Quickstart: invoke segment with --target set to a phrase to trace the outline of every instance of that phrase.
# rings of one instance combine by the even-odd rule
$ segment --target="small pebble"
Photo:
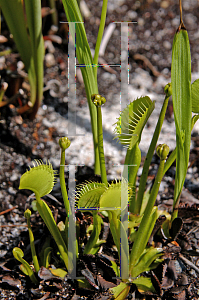
[[[161,1],[161,7],[165,9],[168,8],[170,4],[169,1]]]
[[[19,178],[18,177],[16,173],[14,174],[10,177],[10,181],[15,181]]]
[[[131,10],[127,12],[128,19],[129,17],[133,22],[137,17],[137,12]]]
[[[137,20],[139,26],[143,27],[145,23],[144,19],[142,18],[138,18],[138,22]]]
[[[164,41],[163,44],[164,48],[168,50],[170,50],[172,47],[171,43],[168,41]]]
[[[48,53],[45,55],[45,59],[46,67],[50,68],[51,67],[55,66],[56,63],[54,55],[52,53]]]
[[[9,187],[8,189],[8,193],[12,195],[15,195],[16,194],[16,190],[13,189],[13,187]]]

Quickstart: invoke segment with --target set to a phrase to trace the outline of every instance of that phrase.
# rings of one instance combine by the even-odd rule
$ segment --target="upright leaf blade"
[[[26,15],[28,27],[30,37],[33,59],[33,63],[36,83],[36,96],[34,100],[34,101],[39,102],[35,105],[37,105],[37,110],[42,100],[43,92],[43,69],[44,49],[44,45],[42,33],[42,25],[41,6],[41,2],[40,0],[36,0],[32,1],[25,0]],[[27,49],[24,50],[27,51]]]
[[[176,128],[176,176],[175,180],[174,201],[173,207],[174,209],[173,216],[173,220],[177,215],[177,208],[179,203],[179,199],[185,179],[189,160],[190,145],[191,137],[191,125],[192,109],[191,86],[191,60],[189,40],[187,32],[184,27],[185,26],[180,26],[176,34],[175,34],[172,51],[172,57],[171,78],[172,90],[173,104],[174,116]]]
[[[93,137],[95,156],[95,174],[100,174],[99,155],[98,148],[97,125],[97,114],[95,105],[91,102],[91,94],[98,94],[98,90],[97,79],[94,73],[93,61],[84,26],[82,17],[76,0],[62,0],[68,22],[76,22],[76,36],[72,25],[72,32],[73,42],[76,43],[76,52],[79,64],[84,66],[80,68],[82,73],[83,78],[89,107],[90,112]]]
[[[23,0],[11,0],[7,1],[3,0],[0,0],[0,6],[2,10],[10,31],[12,34],[18,50],[23,61],[27,72],[31,89],[30,101],[33,107],[31,113],[31,118],[34,118],[37,111],[41,102],[43,94],[43,69],[44,47],[43,39],[42,35],[41,8],[41,0],[29,1],[25,0],[25,7]],[[18,110],[23,112],[23,109]]]
[[[11,33],[12,33],[14,39],[18,50],[24,63],[27,70],[29,69],[31,56],[32,55],[31,46],[29,38],[27,31],[26,23],[23,10],[23,4],[22,0],[11,0],[7,1],[3,0],[0,0],[0,5],[7,24]]]

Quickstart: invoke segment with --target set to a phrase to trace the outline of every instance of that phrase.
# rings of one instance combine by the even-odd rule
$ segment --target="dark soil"
[[[43,112],[38,114],[35,120],[29,120],[28,114],[18,115],[16,110],[27,103],[28,91],[23,87],[25,94],[16,98],[13,103],[0,108],[0,231],[1,235],[0,246],[0,281],[1,299],[74,299],[111,299],[109,289],[120,282],[111,271],[106,259],[113,259],[118,264],[118,259],[109,230],[106,225],[108,220],[104,217],[104,225],[102,233],[108,241],[101,249],[102,253],[95,256],[85,256],[80,252],[80,259],[77,266],[77,276],[85,278],[90,284],[87,289],[78,287],[77,281],[67,276],[63,279],[50,275],[48,271],[44,269],[40,270],[40,284],[36,287],[19,269],[19,263],[13,258],[12,249],[19,246],[24,252],[25,259],[31,263],[31,256],[28,233],[24,213],[25,209],[31,207],[32,196],[29,191],[18,191],[20,177],[33,159],[48,159],[60,152],[58,144],[59,137],[54,127],[45,127],[41,120],[53,110],[61,115],[67,115],[67,106],[64,100],[67,94],[67,89],[61,89],[57,90],[52,86],[44,93]],[[172,239],[167,241],[164,237],[158,237],[157,233],[162,221],[161,216],[149,242],[164,249],[164,263],[160,265],[158,269],[144,275],[151,277],[157,294],[140,294],[133,285],[129,293],[128,299],[199,299],[199,283],[198,279],[199,267],[199,191],[198,187],[199,159],[198,151],[199,147],[199,139],[196,133],[191,137],[194,145],[190,155],[190,167],[193,171],[193,179],[187,177],[181,199],[179,217],[170,232]],[[136,1],[125,0],[123,4],[107,14],[106,25],[114,21],[137,21],[138,23],[130,26],[129,41],[130,80],[132,80],[135,68],[141,68],[149,72],[154,81],[152,89],[156,87],[156,80],[160,74],[170,77],[171,51],[173,36],[178,26],[179,14],[178,4],[173,0],[161,1],[146,0]],[[68,80],[67,27],[61,24],[57,34],[63,39],[61,44],[54,43],[55,51],[53,55],[56,63],[52,66],[45,65],[44,87],[53,79],[59,80],[61,87],[67,86]],[[17,73],[17,63],[20,59],[5,23],[2,19],[2,34],[9,39],[6,43],[0,45],[1,52],[8,48],[14,49],[13,53],[5,57],[6,61],[1,71],[1,81],[9,81],[9,87],[5,97],[11,98],[19,89],[24,79]],[[198,32],[199,11],[198,1],[184,1],[184,10],[185,24],[189,33],[192,57],[192,72],[198,72],[199,37]],[[171,167],[164,180],[165,186],[158,196],[156,204],[163,210],[171,211],[174,186],[175,166]],[[100,16],[99,1],[86,1],[92,15],[85,23],[86,30],[90,46],[94,49]],[[40,253],[44,242],[48,242],[53,247],[53,241],[37,212],[33,212],[31,222],[35,238],[36,250]],[[63,204],[58,180],[52,193],[56,199],[48,197],[44,198],[49,205],[57,222],[64,220],[66,216]],[[113,64],[120,63],[120,46],[119,35],[113,35],[109,42],[103,59],[108,63]],[[109,102],[113,104],[112,96],[118,89],[120,74],[118,68],[112,68],[116,73],[116,81],[110,86],[110,82],[100,79],[105,71],[99,68],[99,91],[108,94]],[[76,175],[77,184],[87,180],[100,180],[94,176],[93,168],[85,167],[78,167]],[[78,212],[76,217],[81,229],[81,239],[85,238],[85,230],[92,222],[92,215]],[[85,105],[86,101],[83,85],[77,80],[77,97],[79,106]],[[153,180],[157,169],[158,159],[154,156],[149,178],[149,184]],[[43,33],[47,35],[51,25],[51,18],[48,16],[43,19],[44,26]],[[65,20],[63,8],[58,1],[58,12],[59,20]],[[52,264],[57,265],[57,254],[55,250],[52,255]],[[136,60],[136,54],[142,54],[140,58]],[[42,1],[43,7],[48,5]],[[170,111],[167,116],[172,116]],[[130,11],[137,14],[128,13]]]

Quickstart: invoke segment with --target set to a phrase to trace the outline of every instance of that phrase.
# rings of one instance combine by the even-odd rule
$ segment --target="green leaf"
[[[89,254],[91,249],[94,247],[98,240],[101,230],[101,226],[102,220],[100,216],[98,215],[96,211],[93,211],[93,230],[91,234],[90,238],[86,245],[84,250],[84,254]]]
[[[120,269],[116,263],[115,261],[109,261],[111,262],[111,266],[113,269],[117,277],[120,277]]]
[[[123,180],[110,184],[107,188],[104,183],[90,182],[86,183],[87,184],[82,184],[77,187],[76,198],[78,208],[89,208],[87,209],[96,208],[100,208],[100,210],[116,210],[118,216],[127,205],[128,201],[128,183],[125,179],[121,179]],[[121,194],[122,196],[122,204],[121,201]]]
[[[92,289],[92,287],[89,283],[87,279],[83,278],[84,279],[77,279],[78,284],[78,288],[81,289],[85,289],[83,290],[88,289],[90,289],[88,290]]]
[[[94,246],[89,252],[89,254],[90,254],[94,255],[98,253],[102,244],[106,243],[106,240],[100,240],[98,239]]]
[[[130,290],[130,284],[122,282],[117,286],[115,287],[110,289],[113,294],[113,299],[120,300],[126,299],[126,297],[127,297]]]
[[[99,200],[101,196],[107,188],[105,184],[104,183],[92,182],[86,182],[88,183],[81,184],[76,187],[76,201],[78,208],[94,208],[99,207]]]
[[[171,82],[172,86],[172,95],[174,115],[176,130],[176,170],[175,183],[174,196],[173,213],[172,220],[177,216],[177,210],[183,185],[186,175],[189,159],[191,136],[191,128],[192,108],[191,85],[191,58],[189,40],[187,32],[185,29],[180,27],[178,31],[175,35],[172,50]]]
[[[25,6],[23,0],[11,0],[7,1],[3,0],[0,0],[0,5],[9,28],[9,29],[13,36],[15,43],[26,68],[31,88],[31,92],[30,99],[33,105],[37,102],[36,110],[37,110],[42,99],[43,91],[43,70],[44,46],[42,31],[41,1],[37,0],[31,1],[25,0]]]
[[[68,269],[72,269],[73,266],[71,261],[68,256],[68,252],[66,244],[65,244],[61,234],[54,219],[51,211],[47,204],[42,200],[38,198],[38,196],[36,193],[37,203],[37,208],[40,215],[44,221],[47,227],[54,239],[58,247],[63,260],[67,268]]]
[[[112,218],[110,221],[110,228],[113,239],[116,246],[118,250],[118,255],[120,252],[120,223],[119,219],[116,218],[114,222]]]
[[[22,264],[21,264],[19,268],[20,268],[20,269],[24,274],[28,276],[29,275],[27,270],[25,266]]]
[[[51,248],[53,247],[47,247],[44,251],[44,255],[43,262],[44,264],[42,265],[46,268],[48,268],[48,267],[50,263],[51,257],[51,253],[53,249]]]
[[[142,97],[135,100],[128,105],[122,112],[116,123],[115,132],[121,144],[125,146],[129,149],[132,149],[137,142],[140,142],[141,136],[142,131],[145,125],[155,106],[155,102],[150,100],[150,98],[146,96],[147,97]]]
[[[47,263],[46,265],[46,260],[49,260],[47,259],[46,259],[45,255],[46,255],[48,251],[46,252],[44,251],[48,248],[51,248],[52,251],[52,248],[50,246],[51,237],[49,235],[45,240],[43,246],[42,244],[42,248],[39,254],[40,260],[40,265],[46,267],[44,268],[48,268]]]
[[[122,212],[126,207],[128,203],[128,182],[124,179],[122,179],[122,181],[110,184],[100,198],[100,209],[103,210],[109,209],[110,210],[115,210],[117,215],[121,214],[121,210]],[[121,203],[121,195],[123,200]]]
[[[192,106],[192,112],[195,113],[199,113],[199,79],[195,80],[191,85],[191,90]]]
[[[150,278],[145,278],[147,277],[140,276],[140,277],[135,279],[134,281],[133,279],[133,283],[136,285],[139,292],[142,293],[149,291],[154,292],[152,293],[156,293],[156,291],[154,287],[153,286],[152,282]]]
[[[150,270],[150,266],[155,259],[156,259],[163,254],[163,249],[161,248],[157,248],[151,247],[149,248],[144,250],[143,254],[140,257],[138,262],[133,268],[131,272],[131,276],[134,278],[135,278],[142,273]]]
[[[138,227],[141,221],[142,217],[142,216],[135,214],[131,213],[129,216],[129,228],[131,228]]]
[[[8,25],[9,29],[12,34],[19,52],[27,70],[29,69],[30,65],[30,61],[32,53],[31,49],[31,45],[28,34],[27,29],[24,12],[23,9],[23,5],[21,0],[11,0],[7,1],[3,0],[0,0],[0,5],[5,18]]]
[[[21,270],[25,273],[23,274],[28,275],[33,283],[38,284],[38,281],[35,276],[33,271],[28,263],[23,258],[24,254],[22,250],[20,248],[16,247],[13,250],[13,254],[15,258],[16,259],[20,262],[22,263],[23,267],[21,267]]]
[[[194,115],[192,118],[192,130],[195,124],[199,118],[199,115]]]
[[[150,215],[148,216],[145,211],[145,213],[144,217],[143,217],[137,233],[135,239],[132,250],[131,249],[130,260],[130,271],[132,271],[134,267],[138,262],[146,246],[153,229],[157,218],[157,207],[153,207],[153,209]]]
[[[144,197],[144,193],[146,189],[146,185],[149,172],[149,170],[156,145],[160,134],[163,123],[165,116],[166,111],[168,104],[169,98],[171,94],[171,85],[170,82],[167,86],[166,84],[165,91],[166,95],[159,116],[158,120],[148,151],[144,162],[142,175],[141,176],[139,184],[139,189],[137,194],[136,205],[135,204],[136,209],[135,213],[141,214],[141,208],[143,204],[142,203]]]
[[[67,272],[64,270],[59,268],[55,269],[49,268],[49,269],[53,275],[58,277],[63,278],[67,275]]]
[[[49,194],[53,188],[55,181],[55,172],[52,167],[51,163],[47,163],[45,164],[41,161],[37,160],[33,161],[34,167],[29,170],[21,176],[19,189],[27,189],[32,191],[36,194],[39,194],[40,197],[43,197],[45,195]]]

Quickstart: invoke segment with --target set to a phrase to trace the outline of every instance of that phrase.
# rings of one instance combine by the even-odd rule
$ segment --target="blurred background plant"
[[[2,12],[15,42],[26,70],[28,74],[28,78],[30,86],[30,98],[26,105],[22,107],[18,110],[18,113],[22,113],[30,109],[30,117],[34,118],[41,103],[43,95],[43,69],[44,49],[44,45],[42,33],[41,0],[31,1],[14,0],[8,1],[1,0],[0,5]]]

